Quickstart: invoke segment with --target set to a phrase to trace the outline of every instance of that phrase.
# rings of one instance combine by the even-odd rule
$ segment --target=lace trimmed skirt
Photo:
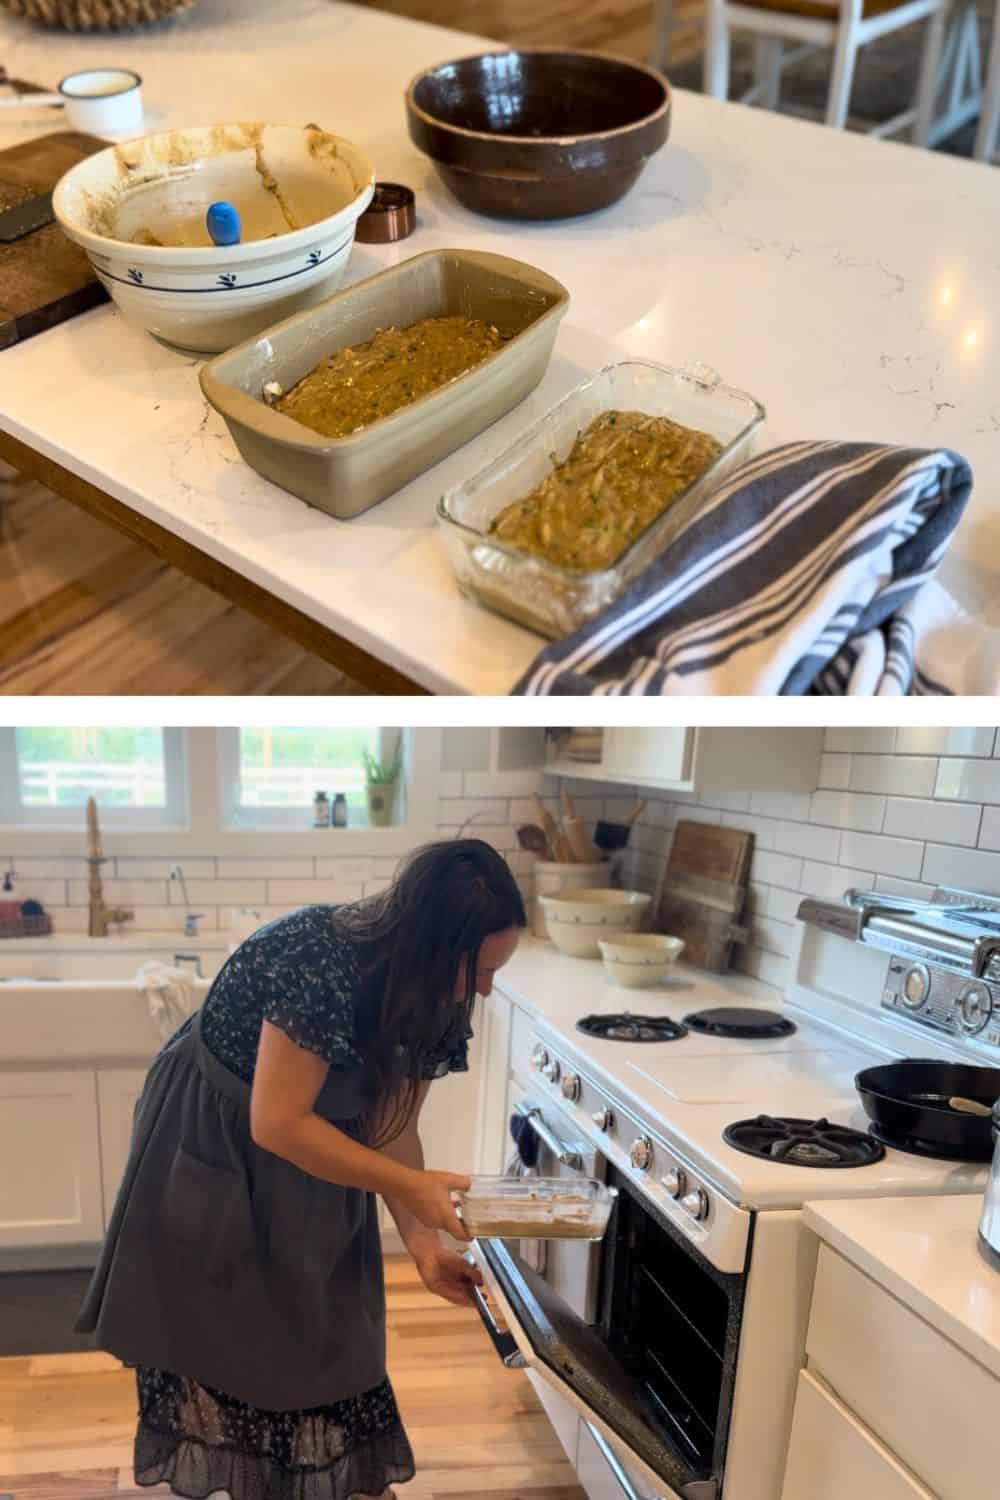
[[[204,1500],[215,1491],[225,1491],[235,1500],[348,1500],[357,1495],[379,1496],[389,1486],[414,1478],[413,1456],[388,1378],[366,1393],[321,1406],[287,1411],[267,1411],[186,1378],[154,1368],[137,1367],[139,1419],[135,1445],[135,1480],[144,1487],[166,1482],[174,1493],[190,1500]]]

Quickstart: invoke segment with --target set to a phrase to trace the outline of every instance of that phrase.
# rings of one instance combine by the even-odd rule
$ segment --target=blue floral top
[[[357,956],[349,940],[336,935],[333,923],[334,905],[311,905],[267,923],[239,946],[217,975],[202,1008],[202,1034],[207,1047],[228,1069],[252,1083],[261,1027],[264,1019],[281,1029],[296,1044],[321,1056],[334,1069],[353,1069],[365,1064],[363,1037],[367,1034],[365,987]],[[459,1013],[459,1023],[439,1046],[420,1059],[419,1075],[427,1080],[468,1069],[468,1042],[472,1034]]]

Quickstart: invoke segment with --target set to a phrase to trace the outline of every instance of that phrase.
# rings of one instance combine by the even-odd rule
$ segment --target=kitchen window
[[[342,794],[346,800],[347,827],[367,827],[370,822],[366,789],[366,760],[390,767],[400,749],[404,765],[394,801],[393,824],[405,822],[404,802],[406,753],[405,734],[399,728],[245,726],[219,730],[218,746],[224,827],[234,830],[288,831],[312,828],[314,821],[314,800],[318,791],[325,794],[332,814],[335,796]]]
[[[102,827],[136,830],[183,827],[188,817],[186,750],[183,729],[150,727],[0,727],[0,823],[40,829],[83,828],[83,808],[91,795],[98,801]]]

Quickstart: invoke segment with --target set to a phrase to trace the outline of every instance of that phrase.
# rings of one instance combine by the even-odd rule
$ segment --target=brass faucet
[[[107,907],[104,901],[100,865],[106,861],[101,844],[96,799],[89,797],[86,809],[89,854],[87,860],[89,868],[89,936],[94,937],[107,937],[110,925],[121,924],[134,919],[134,911],[119,907]]]

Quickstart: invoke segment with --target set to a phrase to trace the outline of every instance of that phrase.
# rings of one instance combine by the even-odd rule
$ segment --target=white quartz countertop
[[[200,396],[197,359],[162,347],[104,306],[0,354],[0,427],[434,691],[504,695],[538,652],[540,639],[460,598],[432,517],[440,492],[488,460],[572,386],[613,358],[644,357],[675,365],[707,364],[727,382],[756,394],[770,412],[764,442],[841,437],[959,449],[973,464],[978,486],[941,575],[967,607],[1000,621],[1000,213],[1000,176],[990,167],[876,141],[685,93],[675,95],[671,140],[622,203],[594,217],[548,225],[493,223],[454,203],[407,136],[401,95],[420,67],[477,49],[475,38],[329,0],[204,0],[176,26],[107,37],[49,33],[0,17],[0,52],[10,73],[51,87],[68,70],[111,61],[143,74],[148,128],[246,118],[317,122],[354,139],[372,155],[379,178],[408,182],[419,196],[419,232],[397,247],[356,246],[347,283],[422,251],[451,245],[499,251],[535,263],[566,283],[572,299],[544,385],[515,412],[392,498],[351,522],[338,522],[263,480],[241,462],[222,422]],[[2,111],[0,147],[59,127],[57,116]]]
[[[563,953],[550,942],[525,934],[511,960],[499,972],[496,983],[520,1008],[560,1030],[571,1032],[581,1015],[625,1011],[679,1017],[679,1007],[691,1010],[728,1004],[756,1004],[781,1009],[782,993],[760,980],[731,972],[715,975],[678,963],[674,965],[664,985],[630,991],[611,982],[601,961],[575,958]]]
[[[1000,1378],[1000,1272],[988,1263],[978,1249],[977,1230],[982,1204],[982,1194],[971,1195],[814,1203],[805,1205],[804,1220],[820,1238]]]

